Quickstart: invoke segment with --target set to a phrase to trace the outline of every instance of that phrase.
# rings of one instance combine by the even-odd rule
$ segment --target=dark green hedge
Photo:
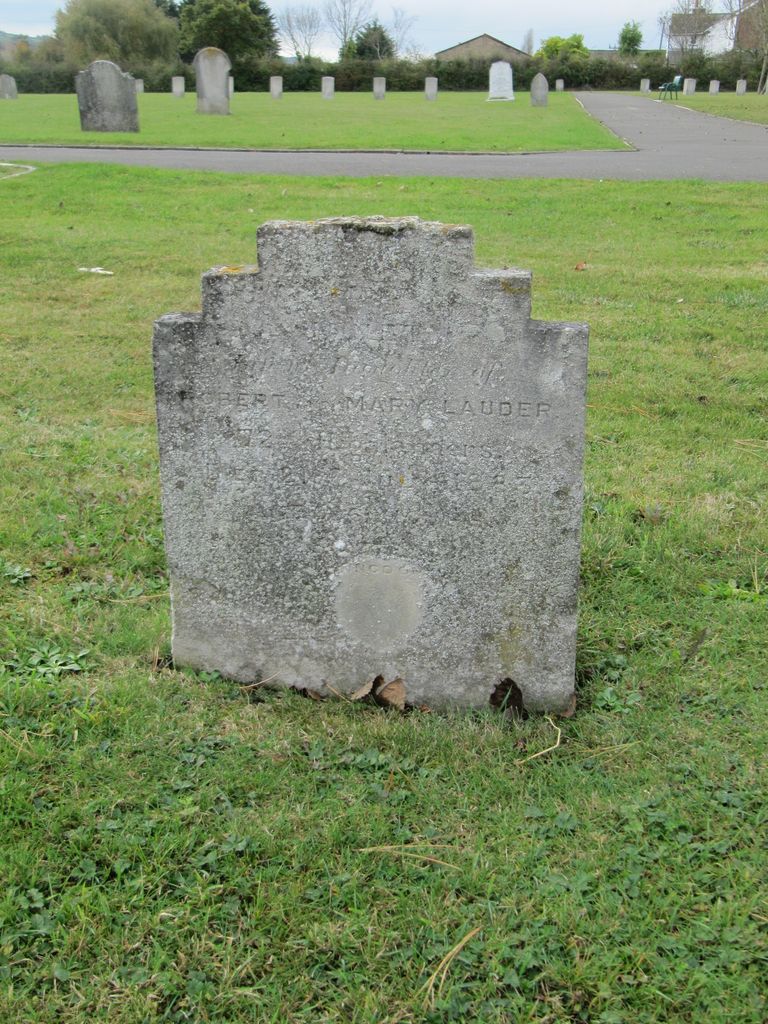
[[[282,75],[285,91],[318,91],[323,74],[335,77],[337,91],[370,91],[374,75],[385,75],[388,89],[394,91],[421,91],[426,76],[437,76],[441,91],[483,91],[487,89],[490,60],[438,61],[433,58],[420,61],[390,60],[381,61],[351,60],[328,62],[313,59],[287,64],[277,59],[245,58],[236,61],[233,71],[238,91],[262,91],[268,89],[270,75]],[[563,78],[567,88],[620,89],[637,89],[641,78],[650,77],[652,90],[678,73],[697,78],[704,89],[710,79],[720,79],[722,89],[734,89],[737,78],[746,78],[750,89],[756,89],[761,61],[755,53],[736,52],[715,58],[698,54],[688,55],[679,67],[668,64],[662,54],[645,54],[635,62],[575,56],[568,60],[546,60],[534,58],[513,62],[515,87],[526,90],[536,72],[544,72],[553,87],[556,78]],[[64,65],[35,66],[32,62],[19,66],[0,60],[0,71],[15,76],[20,93],[73,93],[76,67]],[[147,92],[169,92],[171,75],[184,74],[189,89],[195,88],[192,67],[179,63],[174,66],[158,64],[130,69],[135,76],[143,78]]]

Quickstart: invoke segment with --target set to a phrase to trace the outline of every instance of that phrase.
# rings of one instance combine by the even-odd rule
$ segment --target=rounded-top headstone
[[[282,76],[270,76],[270,94],[272,99],[281,99],[283,95],[283,80]]]
[[[386,78],[384,77],[377,76],[373,78],[373,95],[376,100],[384,100],[386,93]]]
[[[547,79],[543,74],[539,72],[534,77],[531,83],[530,91],[531,105],[537,107],[546,107],[548,103],[549,84]]]
[[[16,99],[18,96],[17,85],[15,79],[10,74],[0,74],[0,99]]]
[[[323,99],[333,99],[335,91],[335,78],[331,76],[323,76],[321,79],[321,94]]]
[[[87,69],[77,73],[75,81],[82,130],[86,131],[133,132],[139,131],[135,81],[129,73],[123,72],[115,63],[105,60],[98,60],[91,63]]]
[[[185,93],[185,81],[184,76],[173,76],[171,80],[173,96],[179,98],[183,97]]]
[[[197,113],[229,115],[229,73],[231,69],[231,61],[225,52],[215,47],[205,47],[197,52],[193,60],[193,65],[196,75]]]
[[[747,80],[743,79],[738,79],[736,85],[736,95],[744,95],[747,91]]]
[[[488,100],[514,100],[513,81],[513,74],[511,65],[505,61],[496,61],[491,64],[489,72],[489,91]]]

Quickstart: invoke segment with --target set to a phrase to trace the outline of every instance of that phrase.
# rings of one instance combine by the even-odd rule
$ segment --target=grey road
[[[518,178],[561,178],[645,180],[694,178],[713,181],[768,182],[768,127],[694,112],[670,102],[618,93],[576,93],[586,110],[634,148],[621,150],[517,154],[512,155],[380,152],[294,151],[280,152],[245,150],[162,149],[28,146],[0,146],[0,160],[18,160],[28,163],[61,162],[95,162],[164,168],[300,175],[455,177],[511,179]]]

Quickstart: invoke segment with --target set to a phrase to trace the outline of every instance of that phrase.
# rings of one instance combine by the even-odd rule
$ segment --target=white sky
[[[561,0],[538,0],[534,3],[512,5],[506,0],[476,0],[472,3],[446,3],[442,0],[394,0],[394,5],[417,17],[411,35],[422,53],[430,54],[485,32],[520,48],[527,29],[533,29],[536,47],[543,38],[553,35],[567,36],[575,32],[583,33],[588,48],[605,49],[616,45],[620,29],[627,20],[640,21],[643,32],[643,47],[654,48],[659,44],[658,14],[670,6],[670,0],[615,0],[610,5],[603,0],[582,0],[578,3]],[[10,32],[37,35],[52,33],[56,8],[64,6],[61,0],[0,0],[0,29]],[[391,19],[392,5],[389,0],[372,0],[372,6],[384,25]],[[291,3],[320,3],[315,0],[274,0],[269,5],[274,12]],[[322,47],[323,55],[334,56],[331,48]]]

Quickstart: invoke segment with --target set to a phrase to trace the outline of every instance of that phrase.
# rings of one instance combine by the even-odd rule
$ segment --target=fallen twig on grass
[[[551,717],[546,716],[546,721],[556,730],[557,736],[554,744],[525,758],[516,760],[514,764],[519,766],[533,760],[541,757],[559,748],[561,744],[562,731],[553,721]]]
[[[481,926],[478,926],[465,935],[442,959],[433,973],[420,991],[425,991],[424,1005],[434,1007],[435,997],[435,984],[439,976],[440,980],[437,990],[437,996],[441,995],[451,963],[461,951],[481,930]]]
[[[422,844],[408,844],[404,846],[388,845],[357,849],[361,853],[386,853],[426,862],[446,867],[455,870],[459,870],[459,866],[422,852],[417,852]],[[432,849],[451,848],[444,844],[425,844],[426,849]]]
[[[277,678],[277,674],[273,674],[271,677],[249,684],[240,684],[239,687],[241,690],[248,691],[254,690],[269,683]]]

